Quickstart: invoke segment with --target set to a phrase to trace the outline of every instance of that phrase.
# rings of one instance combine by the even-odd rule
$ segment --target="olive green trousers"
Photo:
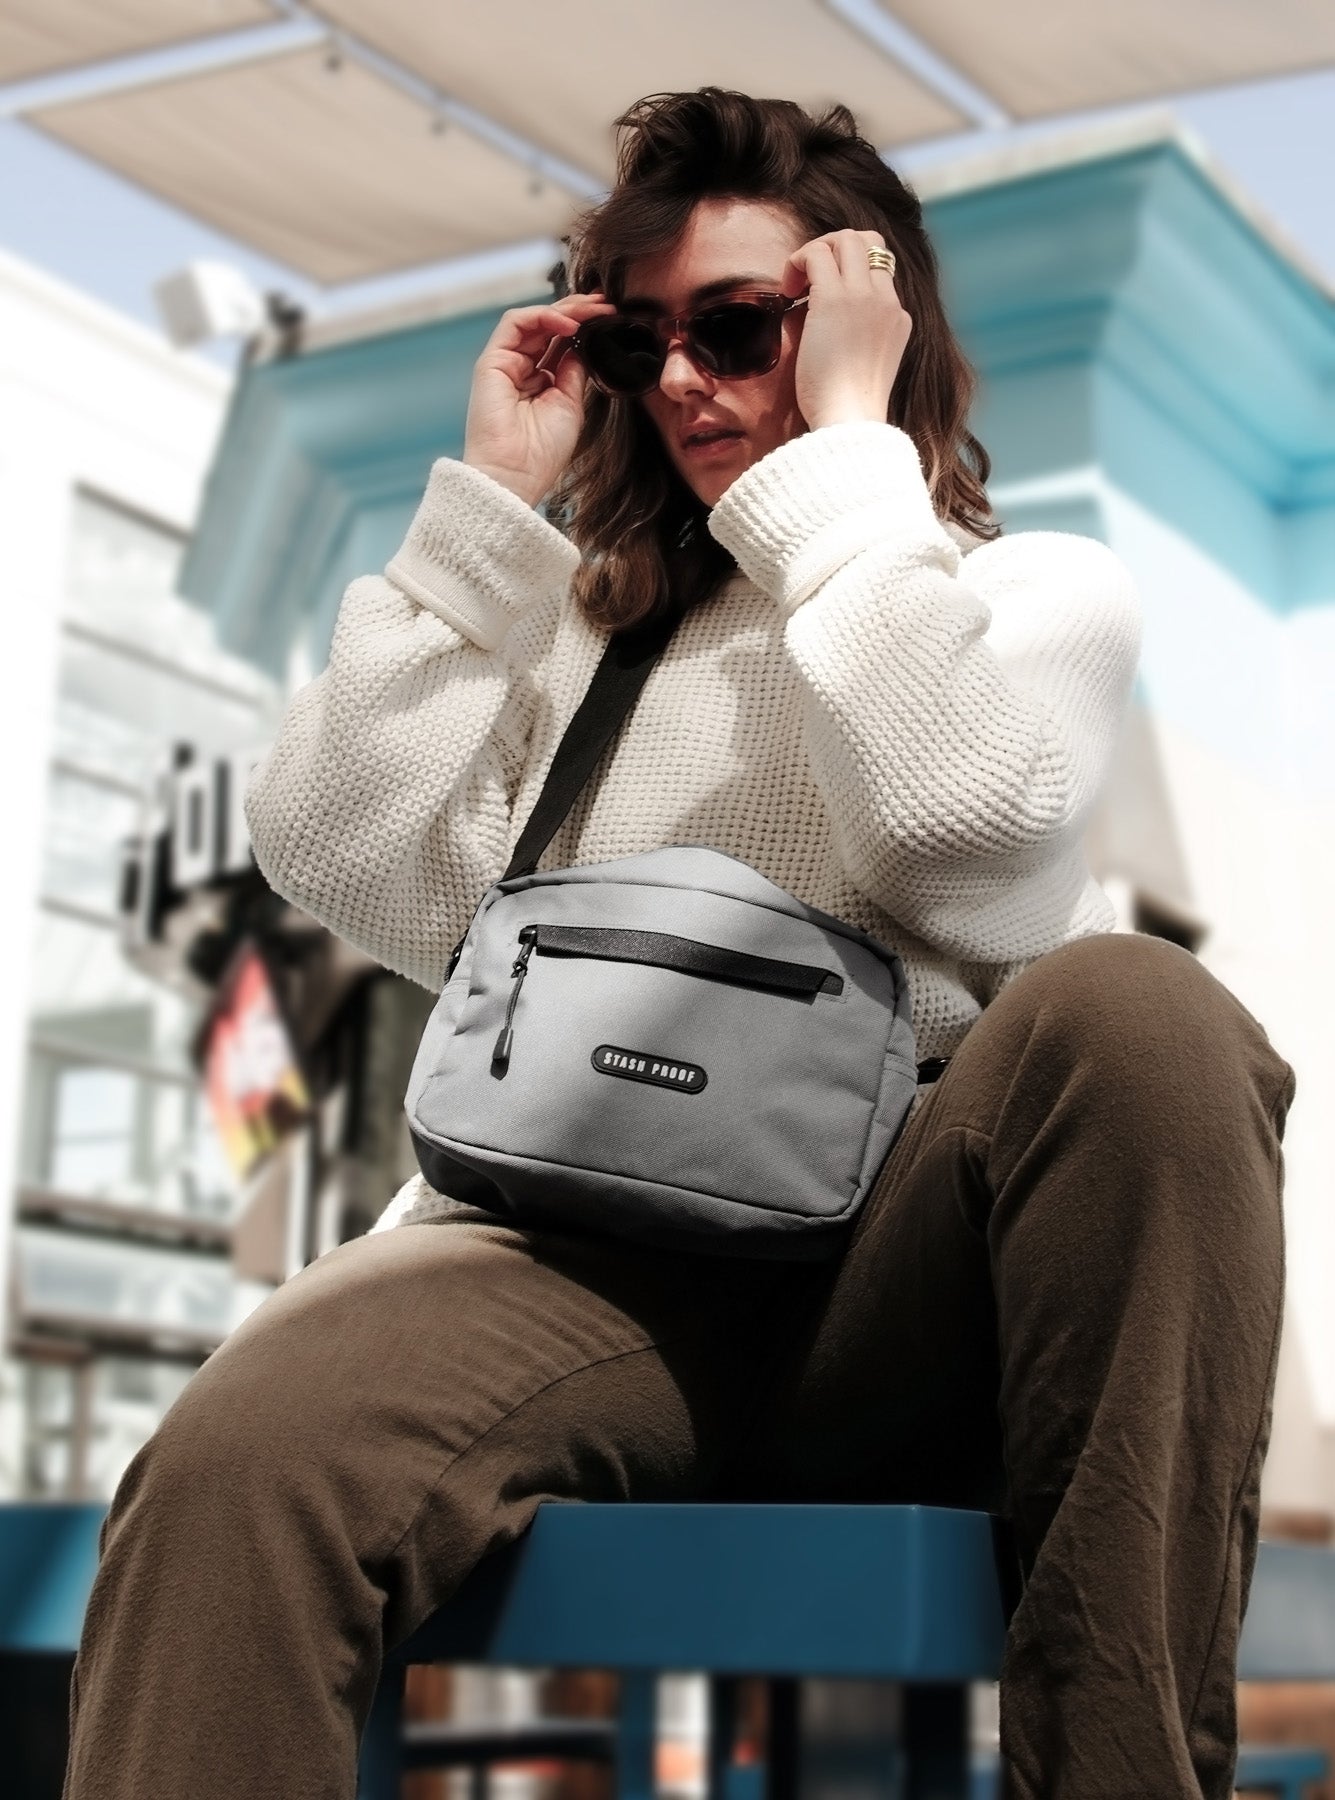
[[[1007,1635],[999,1699],[1004,1794],[1029,1800],[1226,1800],[1236,1757],[1236,1652],[1255,1555],[1283,1299],[1282,1134],[1295,1077],[1251,1014],[1187,952],[1157,939],[1118,933],[1065,945],[1028,966],[986,1010],[907,1123],[844,1255],[832,1264],[763,1264],[638,1249],[609,1240],[520,1231],[470,1215],[397,1227],[340,1245],[280,1287],[203,1364],[124,1473],[109,1510],[72,1685],[68,1800],[347,1800],[384,1650],[412,1633],[484,1555],[521,1533],[542,1501],[740,1499],[911,1501],[986,1507],[1012,1518],[1025,1583]]]

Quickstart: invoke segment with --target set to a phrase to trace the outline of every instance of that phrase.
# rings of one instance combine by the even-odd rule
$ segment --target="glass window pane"
[[[245,748],[265,737],[265,728],[261,724],[263,696],[242,690],[224,692],[183,679],[181,673],[122,655],[102,645],[67,636],[61,646],[60,684],[65,694],[86,708],[96,708],[118,720],[137,725],[162,750],[181,740],[201,751]],[[178,645],[174,625],[161,630],[153,647],[177,660]],[[218,652],[209,645],[194,661],[216,680],[220,674]]]
[[[89,1494],[110,1498],[129,1462],[153,1433],[170,1407],[197,1370],[189,1364],[157,1362],[142,1358],[101,1357],[93,1364],[92,1426],[86,1461],[86,1481]]]
[[[233,1326],[237,1284],[228,1261],[149,1247],[99,1243],[91,1238],[21,1226],[14,1237],[21,1312],[142,1325],[176,1326],[221,1337]]]
[[[124,959],[116,933],[47,914],[38,925],[19,1159],[20,1181],[224,1222],[235,1215],[241,1195],[212,1122],[188,1049],[200,1015],[199,1003],[138,972]],[[122,1056],[144,1067],[117,1067]]]
[[[57,699],[53,729],[53,754],[57,760],[66,759],[130,782],[146,793],[152,792],[157,778],[170,759],[170,746],[159,736],[145,729],[142,721],[120,719],[69,693],[61,693]]]
[[[66,1067],[58,1074],[49,1183],[62,1191],[98,1195],[124,1190],[133,1173],[137,1098],[135,1078],[124,1072],[104,1069]]]
[[[269,735],[267,728],[256,730],[256,710],[272,704],[273,685],[253,667],[219,648],[210,616],[177,596],[175,585],[186,542],[182,534],[81,489],[72,501],[64,616],[71,624],[145,653],[142,661],[101,644],[67,634],[62,647],[61,691],[83,705],[132,724],[164,746],[178,736],[202,748],[238,748]],[[181,668],[203,677],[204,684],[182,680]],[[153,666],[164,659],[178,668]]]
[[[225,1224],[237,1215],[243,1197],[201,1094],[194,1088],[122,1070],[82,1065],[40,1048],[40,1041],[30,1049],[25,1101],[27,1114],[20,1158],[20,1180],[27,1185]]]
[[[38,918],[28,993],[33,1029],[69,1038],[73,1033],[80,1046],[106,1045],[151,1056],[153,1061],[193,1074],[187,1051],[198,1014],[197,1002],[136,970],[124,957],[117,932],[46,912]]]
[[[28,1361],[18,1367],[25,1400],[22,1449],[22,1497],[27,1498],[61,1498],[69,1492],[72,1458],[72,1437],[74,1426],[74,1372],[69,1366]]]
[[[42,893],[112,914],[117,908],[122,842],[141,827],[142,809],[140,801],[55,768],[49,778],[45,834]]]
[[[55,1126],[59,1138],[66,1142],[126,1142],[133,1128],[135,1095],[133,1078],[124,1072],[96,1068],[67,1068],[61,1072]]]
[[[81,488],[73,496],[70,524],[67,594],[72,608],[84,616],[135,623],[158,601],[173,594],[186,543],[185,535],[134,513]]]

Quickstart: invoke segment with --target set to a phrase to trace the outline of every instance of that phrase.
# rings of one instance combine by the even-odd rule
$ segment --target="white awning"
[[[538,185],[523,165],[455,126],[438,133],[429,107],[351,58],[330,71],[324,50],[315,47],[44,109],[29,121],[221,231],[324,285],[352,281],[534,237],[560,235],[574,206],[574,196],[547,180]]]
[[[1335,6],[1328,0],[1126,0],[1006,0],[1004,6],[973,0],[873,0],[884,11],[905,24],[1018,121],[1162,97],[1166,95],[1335,65]]]
[[[710,84],[814,105],[840,99],[851,108],[878,147],[966,129],[971,122],[817,0],[671,0],[666,4],[613,0],[580,0],[572,7],[553,8],[549,0],[505,0],[498,6],[467,5],[453,9],[445,30],[438,9],[415,0],[322,0],[323,13],[428,80],[610,185],[614,175],[613,117],[641,96]]]
[[[129,55],[227,30],[273,21],[275,14],[265,0],[6,0],[0,14],[0,82],[15,82],[103,59]]]
[[[503,245],[562,235],[578,202],[602,191],[614,176],[613,117],[641,95],[710,83],[814,105],[842,99],[881,150],[1000,122],[1029,120],[1335,64],[1335,7],[1330,0],[1269,0],[1255,7],[1207,0],[1088,0],[1066,7],[1039,0],[619,0],[509,0],[441,6],[434,0],[322,0],[318,11],[297,0],[5,0],[0,80],[120,54],[121,60],[18,96],[18,116],[230,236],[324,285],[369,278]],[[123,53],[201,40],[190,66],[136,72]]]

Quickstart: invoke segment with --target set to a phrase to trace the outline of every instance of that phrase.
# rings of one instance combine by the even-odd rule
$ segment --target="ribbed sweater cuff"
[[[485,473],[455,459],[439,458],[432,465],[428,485],[403,543],[385,568],[387,577],[481,648],[497,649],[513,621],[551,589],[563,589],[578,566],[581,554],[575,546],[532,508]]]
[[[709,516],[709,530],[747,575],[789,615],[844,563],[870,544],[890,538],[939,540],[949,554],[948,568],[955,569],[959,549],[935,514],[915,443],[903,429],[874,421],[851,421],[806,432],[765,455],[733,481]]]

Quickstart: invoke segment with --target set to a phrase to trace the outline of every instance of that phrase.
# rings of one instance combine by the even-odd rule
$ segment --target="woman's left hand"
[[[890,394],[912,329],[912,320],[901,305],[891,272],[869,267],[867,253],[873,246],[888,247],[881,232],[844,228],[808,241],[789,257],[782,277],[782,293],[792,296],[808,292],[795,365],[796,403],[810,429],[854,419],[887,421]]]

